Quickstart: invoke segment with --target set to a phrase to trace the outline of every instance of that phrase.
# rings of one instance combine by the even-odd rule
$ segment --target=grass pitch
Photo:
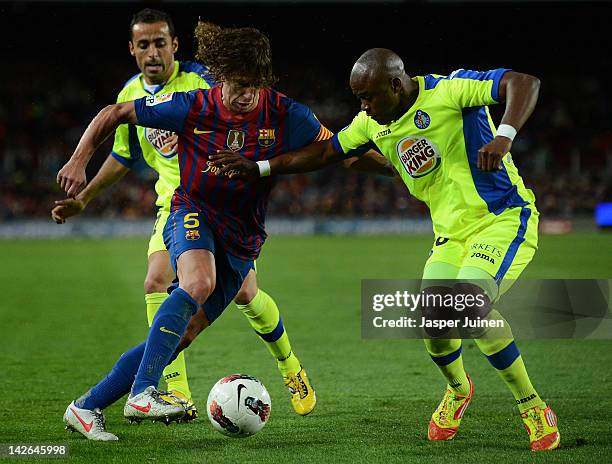
[[[536,456],[528,451],[528,440],[508,390],[471,341],[464,343],[465,364],[475,383],[475,396],[456,438],[447,444],[426,441],[427,423],[443,392],[444,382],[419,340],[363,340],[360,335],[360,278],[419,278],[432,238],[421,236],[382,237],[271,237],[258,264],[260,286],[276,299],[295,350],[316,387],[319,400],[316,410],[306,418],[295,416],[273,359],[233,305],[187,351],[190,385],[202,416],[194,424],[165,426],[158,424],[129,425],[122,417],[123,400],[106,410],[108,429],[120,437],[120,442],[95,443],[63,430],[62,415],[68,403],[102,378],[123,351],[145,339],[147,330],[142,287],[146,264],[146,239],[117,240],[1,241],[0,358],[2,393],[0,397],[0,443],[65,443],[70,446],[71,462],[398,462],[534,462]],[[612,438],[610,434],[612,341],[582,340],[518,341],[534,385],[559,415],[563,449],[537,457],[538,462],[606,462],[612,453]],[[266,385],[272,398],[272,419],[260,434],[246,439],[228,439],[213,430],[204,414],[208,390],[222,376],[236,372],[252,373]],[[524,275],[533,278],[611,278],[612,234],[591,234],[541,237],[540,250]]]

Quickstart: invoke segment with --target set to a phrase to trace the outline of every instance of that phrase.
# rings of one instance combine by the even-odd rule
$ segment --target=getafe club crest
[[[258,142],[260,146],[267,147],[272,146],[275,142],[275,129],[267,128],[259,129]]]
[[[426,176],[438,168],[441,162],[440,153],[436,146],[428,138],[409,136],[402,139],[398,142],[396,147],[399,160],[411,177],[416,178]]]
[[[234,151],[239,151],[244,146],[245,138],[245,131],[235,130],[233,129],[228,131],[227,144],[228,148]]]
[[[145,137],[147,140],[156,150],[159,154],[165,158],[169,159],[176,156],[176,152],[172,148],[170,141],[173,133],[170,131],[160,129],[144,128]]]
[[[422,129],[423,129],[427,128],[430,124],[430,116],[425,112],[421,110],[417,110],[414,118],[414,122],[417,128]]]

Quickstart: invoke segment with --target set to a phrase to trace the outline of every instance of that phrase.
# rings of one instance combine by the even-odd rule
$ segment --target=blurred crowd
[[[30,77],[28,85],[15,79],[0,86],[0,221],[48,217],[53,201],[64,197],[55,181],[57,172],[72,152],[87,123],[104,104],[114,101],[120,83],[133,73],[132,69],[113,68],[100,77],[93,71],[74,74],[69,68],[54,81],[59,83],[49,90],[45,75],[33,66],[24,72]],[[534,189],[539,210],[547,218],[569,218],[592,215],[595,205],[602,201],[612,201],[612,109],[606,102],[612,101],[609,89],[602,78],[582,76],[579,80],[565,74],[562,78],[542,76],[543,84],[537,109],[517,138],[513,147],[513,157],[528,188]],[[321,172],[280,178],[270,201],[269,214],[282,217],[321,216],[365,217],[425,217],[428,213],[426,206],[410,197],[403,186],[393,179],[356,173],[341,167],[333,167]],[[347,89],[343,96],[325,83],[334,80],[318,68],[301,73],[300,83],[281,78],[278,88],[294,98],[311,106],[322,122],[332,130],[338,130],[349,122],[358,109],[358,104]],[[154,212],[154,190],[155,173],[146,166],[136,166],[128,177],[92,203],[86,212],[87,216],[134,218],[150,218]],[[87,172],[90,180],[111,148],[110,139],[96,155]],[[316,88],[302,87],[301,82],[309,82],[308,72],[316,74]],[[494,120],[499,121],[503,108],[491,107]]]

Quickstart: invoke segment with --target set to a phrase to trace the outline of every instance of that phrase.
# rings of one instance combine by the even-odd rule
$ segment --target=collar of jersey
[[[158,86],[155,92],[150,95],[155,95],[157,94],[162,90],[178,76],[180,64],[179,61],[175,60],[174,63],[174,67],[172,75],[170,77],[166,83],[159,85]],[[144,87],[143,78],[142,73],[140,77],[141,84],[145,92],[150,93]]]
[[[416,99],[412,105],[396,120],[391,123],[387,127],[399,122],[408,115],[412,113],[417,109],[421,99],[424,93],[424,81],[422,76],[417,76],[411,79],[417,84],[418,88],[418,94]]]

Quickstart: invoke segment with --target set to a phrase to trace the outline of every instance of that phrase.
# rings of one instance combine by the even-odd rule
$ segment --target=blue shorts
[[[229,304],[235,297],[241,287],[243,282],[250,270],[254,268],[254,261],[239,258],[225,251],[208,224],[204,221],[204,215],[195,210],[185,209],[180,209],[171,213],[164,228],[164,242],[169,253],[173,269],[176,274],[177,266],[177,261],[180,255],[186,251],[194,249],[207,249],[215,256],[216,278],[216,287],[204,304],[203,308],[209,323],[218,318]],[[168,293],[179,286],[176,278]]]

